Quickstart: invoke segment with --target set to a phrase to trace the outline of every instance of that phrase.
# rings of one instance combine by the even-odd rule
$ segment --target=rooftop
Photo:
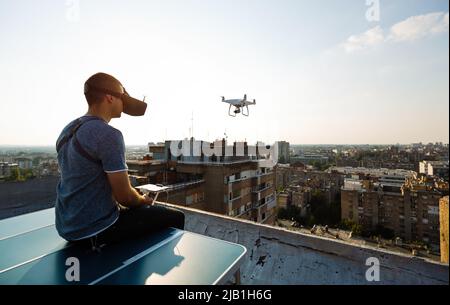
[[[240,244],[246,247],[247,251],[240,268],[241,285],[258,285],[331,284],[356,284],[360,285],[373,284],[400,284],[425,285],[432,284],[449,285],[449,265],[437,262],[424,258],[377,248],[362,244],[356,244],[326,237],[307,234],[278,227],[260,224],[249,221],[184,207],[158,202],[162,205],[177,208],[184,212],[186,216],[185,230],[207,236]],[[377,258],[380,263],[380,282],[367,282],[365,275],[369,267],[366,263],[367,258]],[[232,283],[234,279],[230,278],[227,283]]]
[[[367,270],[366,261],[369,257],[377,257],[380,262],[380,284],[449,284],[449,266],[426,259],[375,248],[365,245],[355,245],[342,241],[324,237],[310,235],[285,229],[220,215],[184,207],[172,206],[182,210],[186,216],[186,230],[193,232],[244,245],[248,250],[244,261],[241,267],[241,281],[243,285],[255,284],[373,284],[365,280],[365,274]]]
[[[412,177],[416,176],[416,172],[410,170],[398,169],[392,169],[382,168],[378,169],[361,167],[330,167],[327,171],[329,172],[336,171],[340,173],[347,174],[360,174],[371,175],[379,177],[386,176],[395,176]]]

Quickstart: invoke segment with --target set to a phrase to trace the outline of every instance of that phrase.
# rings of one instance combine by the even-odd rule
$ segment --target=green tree
[[[19,181],[21,177],[19,168],[13,168],[11,171],[10,176],[5,180],[10,181]]]
[[[31,179],[35,177],[33,172],[32,169],[25,169],[21,170],[21,177],[25,180]]]

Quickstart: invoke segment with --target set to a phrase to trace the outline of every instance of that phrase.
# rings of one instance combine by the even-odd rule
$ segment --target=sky
[[[449,0],[166,0],[162,1],[66,0],[0,0],[0,145],[53,145],[64,126],[87,111],[83,90],[84,81],[95,72],[110,73],[120,80],[130,94],[139,98],[145,96],[148,103],[147,113],[142,117],[123,116],[109,123],[122,131],[127,146],[190,137],[210,141],[225,137],[229,140],[272,143],[278,140],[288,141],[292,144],[387,144],[425,142],[449,142]],[[221,102],[221,96],[240,99],[245,94],[257,104],[249,107],[250,116],[228,117],[228,105]]]

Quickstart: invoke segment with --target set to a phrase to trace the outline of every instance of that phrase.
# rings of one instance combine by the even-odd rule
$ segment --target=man
[[[85,82],[84,92],[88,105],[88,112],[83,116],[69,123],[62,131],[57,141],[58,162],[61,174],[60,180],[57,186],[57,197],[55,209],[57,231],[67,241],[80,241],[90,243],[93,248],[105,244],[144,235],[168,227],[184,228],[184,214],[177,210],[153,205],[152,199],[141,195],[130,185],[125,158],[125,145],[121,132],[108,124],[112,118],[120,118],[122,112],[135,116],[144,115],[147,106],[144,102],[130,97],[120,82],[112,76],[104,73],[96,73]]]

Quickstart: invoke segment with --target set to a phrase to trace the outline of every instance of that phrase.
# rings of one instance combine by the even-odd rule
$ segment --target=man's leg
[[[184,213],[178,210],[171,208],[159,206],[145,206],[143,207],[121,210],[119,218],[113,226],[102,232],[98,236],[98,244],[111,243],[118,242],[145,235],[170,227],[172,227],[183,230],[184,228]]]

